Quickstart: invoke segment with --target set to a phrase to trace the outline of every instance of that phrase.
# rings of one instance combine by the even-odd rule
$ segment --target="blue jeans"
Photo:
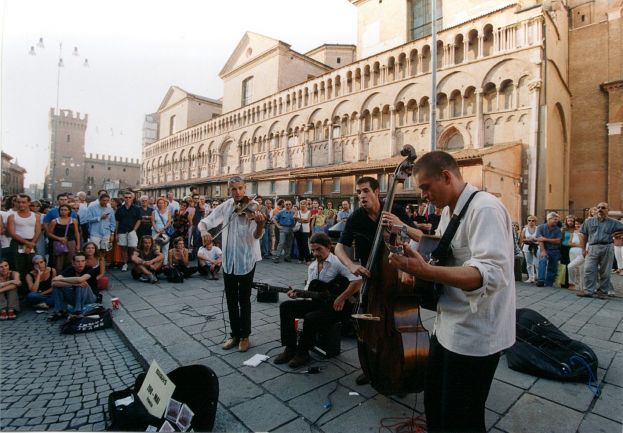
[[[84,305],[96,302],[96,298],[89,286],[85,287],[75,286],[70,287],[58,287],[53,290],[53,297],[55,309],[57,311],[69,311],[69,305],[73,305],[73,312],[81,312]]]
[[[554,282],[556,276],[558,264],[560,260],[560,250],[556,249],[557,250],[546,250],[548,256],[539,256],[538,275],[538,281],[543,282],[545,286],[552,286]]]
[[[270,233],[271,227],[270,223],[265,225],[264,233],[260,241],[261,251],[262,256],[265,257],[270,256],[271,252],[271,242]]]
[[[52,294],[44,295],[39,292],[30,292],[26,295],[26,299],[32,306],[42,303],[44,303],[51,307],[54,307],[53,290]]]

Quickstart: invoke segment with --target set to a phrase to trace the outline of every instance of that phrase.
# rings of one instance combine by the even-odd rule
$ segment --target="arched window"
[[[242,106],[246,106],[252,102],[253,92],[253,77],[249,77],[244,80],[243,79],[242,85],[241,102]]]
[[[169,120],[169,135],[171,135],[175,133],[176,121],[176,115],[172,115]]]

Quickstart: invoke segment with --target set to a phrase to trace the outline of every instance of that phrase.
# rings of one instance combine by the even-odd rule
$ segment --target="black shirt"
[[[70,278],[75,277],[80,277],[87,274],[91,277],[96,276],[97,276],[98,272],[98,271],[94,269],[90,266],[85,266],[81,273],[77,273],[73,266],[64,269],[61,275],[64,277]]]
[[[128,208],[124,205],[118,208],[115,214],[115,218],[118,223],[118,233],[123,234],[133,231],[135,225],[137,221],[141,219],[141,210],[137,205],[132,205]]]
[[[358,208],[348,219],[345,227],[338,242],[348,247],[352,247],[354,239],[356,246],[356,251],[362,265],[366,266],[378,224],[380,220],[380,213],[379,218],[376,222],[371,219],[363,208]],[[394,205],[392,212],[395,215],[402,221],[410,227],[414,227],[413,221],[408,216],[402,207]]]

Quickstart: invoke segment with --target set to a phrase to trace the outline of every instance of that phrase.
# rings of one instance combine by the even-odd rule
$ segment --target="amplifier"
[[[279,294],[276,290],[272,290],[267,287],[259,287],[257,294],[257,302],[268,303],[277,303],[279,299]]]
[[[337,322],[332,327],[325,331],[318,331],[316,342],[317,343],[313,350],[326,358],[330,358],[339,355],[341,351],[341,322]]]

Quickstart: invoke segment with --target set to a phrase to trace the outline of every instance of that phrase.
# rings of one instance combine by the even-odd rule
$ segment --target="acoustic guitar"
[[[307,290],[299,289],[293,289],[290,287],[285,287],[272,285],[265,283],[253,282],[251,287],[254,289],[268,292],[287,293],[291,290],[295,292],[298,298],[306,298],[328,303],[333,303],[335,299],[343,293],[351,282],[345,276],[338,276],[328,283],[317,279],[311,281]]]

